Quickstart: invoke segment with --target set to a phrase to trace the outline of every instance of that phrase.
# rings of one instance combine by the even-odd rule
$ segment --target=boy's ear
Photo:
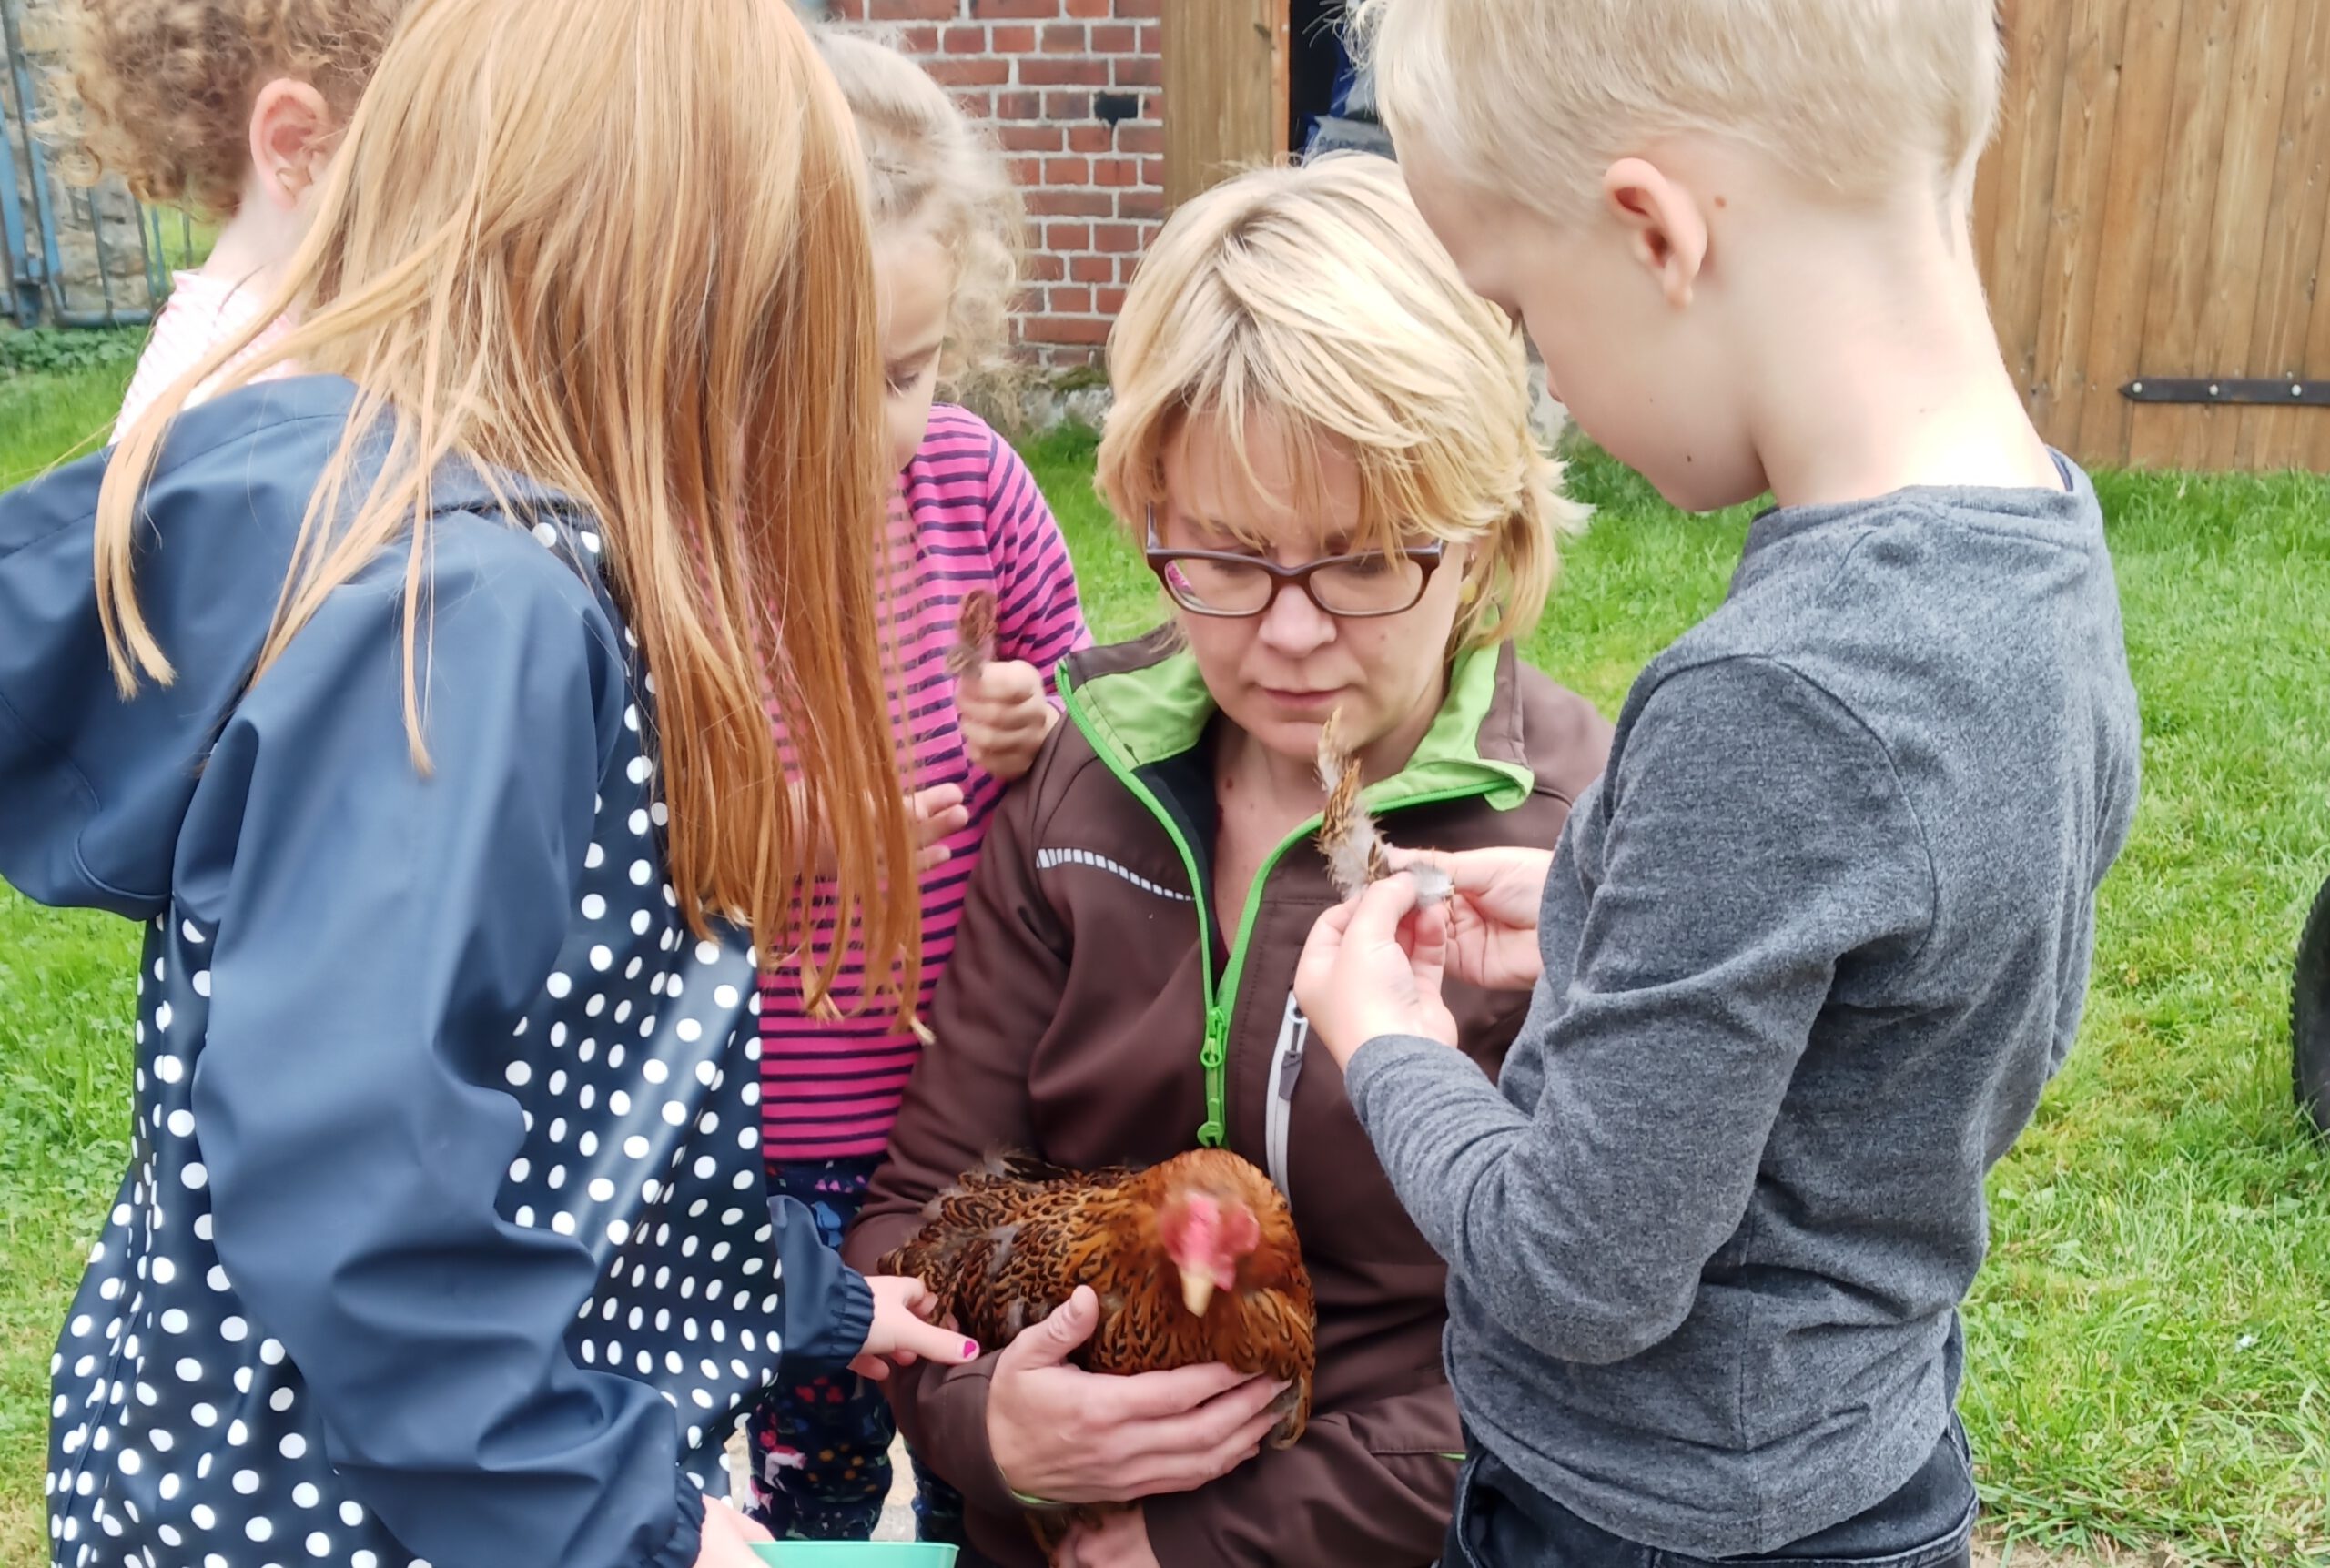
[[[1706,259],[1708,244],[1708,227],[1693,193],[1645,159],[1626,157],[1611,165],[1604,176],[1604,197],[1610,212],[1629,234],[1635,258],[1656,276],[1668,303],[1678,308],[1688,304]]]
[[[327,153],[326,142],[337,126],[337,120],[322,94],[310,84],[289,78],[276,78],[264,84],[255,97],[249,129],[251,158],[269,199],[285,210],[294,207],[319,177]]]

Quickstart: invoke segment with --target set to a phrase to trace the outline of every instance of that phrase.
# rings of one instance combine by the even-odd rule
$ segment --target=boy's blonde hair
[[[1395,139],[1429,145],[1484,187],[1564,222],[1591,209],[1607,166],[1670,135],[1709,132],[1761,149],[1818,191],[1853,202],[1880,198],[1903,184],[1926,183],[1955,203],[1965,200],[1999,112],[2002,53],[1992,0],[1358,0],[1353,35],[1375,69],[1379,107]]]
[[[1163,497],[1162,453],[1191,416],[1211,416],[1248,472],[1247,420],[1265,415],[1285,432],[1299,487],[1316,496],[1317,450],[1322,444],[1346,454],[1358,470],[1362,499],[1352,549],[1392,549],[1424,537],[1473,546],[1456,646],[1481,646],[1526,632],[1541,612],[1557,573],[1557,537],[1582,523],[1585,510],[1557,493],[1561,470],[1533,429],[1531,386],[1519,336],[1498,311],[1471,292],[1413,207],[1394,165],[1373,155],[1335,154],[1303,167],[1251,170],[1182,205],[1148,251],[1117,321],[1108,353],[1114,398],[1098,458],[1098,485],[1120,521],[1137,532]]]
[[[446,464],[535,480],[595,517],[608,574],[648,670],[675,902],[699,933],[722,916],[745,923],[769,963],[800,960],[813,1003],[831,986],[850,942],[862,936],[875,991],[897,960],[901,998],[917,989],[915,901],[884,895],[914,865],[886,690],[879,551],[894,474],[885,458],[874,284],[863,177],[846,108],[790,5],[755,0],[417,0],[354,115],[318,198],[313,227],[274,295],[127,431],[106,470],[94,531],[99,615],[122,692],[173,673],[135,597],[142,494],[169,423],[193,389],[228,364],[228,389],[286,361],[354,382],[354,403],[336,453],[319,479],[253,680],[263,677],[344,583],[385,554],[404,563],[405,717],[415,758],[425,764],[428,561],[436,518],[431,478]],[[244,361],[236,358],[288,310],[297,326]],[[835,870],[830,894],[813,891],[820,847]]]
[[[1008,416],[1021,374],[1010,347],[1011,319],[1026,239],[1022,200],[993,141],[921,67],[898,51],[864,35],[826,29],[820,36],[820,48],[854,116],[869,177],[869,195],[876,228],[925,225],[957,268],[938,375],[942,393],[996,417]]]
[[[224,219],[237,212],[250,164],[249,126],[255,95],[272,77],[289,77],[315,86],[343,122],[350,115],[409,0],[79,0],[71,67],[79,99],[76,119],[84,176],[117,173],[140,200],[185,207],[208,218]]]

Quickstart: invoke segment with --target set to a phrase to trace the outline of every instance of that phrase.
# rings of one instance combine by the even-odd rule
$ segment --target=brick
[[[1090,249],[1090,225],[1084,221],[1053,221],[1044,227],[1044,243],[1051,250],[1064,255]]]
[[[1156,87],[1161,86],[1161,60],[1154,56],[1119,56],[1111,62],[1114,84],[1119,86]]]
[[[1115,0],[1114,13],[1118,17],[1154,22],[1162,17],[1162,0]]]
[[[1101,315],[1114,317],[1121,311],[1127,290],[1121,287],[1097,288],[1093,291],[1094,309]]]
[[[1143,55],[1162,56],[1161,25],[1152,23],[1140,26],[1140,40],[1136,49]],[[1129,10],[1126,15],[1131,14]]]
[[[1045,183],[1042,159],[1032,156],[1009,157],[1006,162],[1013,181],[1023,187],[1039,186]]]
[[[1038,251],[1027,258],[1026,272],[1029,280],[1037,282],[1057,281],[1064,278],[1067,270],[1061,256],[1047,251]]]
[[[1042,95],[1042,116],[1056,120],[1084,120],[1092,117],[1092,96],[1089,92],[1051,91]]]
[[[1023,56],[1018,62],[1018,80],[1023,86],[1105,86],[1109,83],[1110,63],[1085,56],[1060,58],[1043,56]],[[1089,116],[1089,96],[1085,112],[1076,117]],[[1116,62],[1119,69],[1126,62]]]
[[[1139,248],[1140,231],[1131,223],[1118,222],[1114,223],[1096,223],[1093,227],[1093,243],[1095,250],[1105,253],[1131,253]]]
[[[992,51],[998,55],[1015,56],[1034,52],[1037,35],[1035,27],[1025,25],[996,25],[990,29]]]
[[[1160,157],[1141,159],[1141,183],[1162,187],[1165,178],[1164,159]]]
[[[1090,313],[1093,307],[1092,292],[1089,288],[1055,286],[1048,290],[1048,309],[1052,313],[1059,315],[1083,315]]]
[[[1025,204],[1030,215],[1047,217],[1111,217],[1115,211],[1115,199],[1109,193],[1079,189],[1056,189],[1043,188],[1027,192]]]
[[[864,11],[865,19],[872,21],[946,21],[956,17],[958,0],[866,0]]]
[[[1082,186],[1094,183],[1091,162],[1083,157],[1067,157],[1045,159],[1042,166],[1042,179],[1045,184],[1055,187]]]
[[[976,25],[959,25],[947,27],[942,34],[942,51],[950,54],[981,54],[988,51],[989,28]]]
[[[1085,19],[1106,19],[1113,14],[1111,0],[1066,0],[1065,14],[1071,17]]]
[[[1046,118],[1045,106],[1042,94],[1027,91],[995,94],[988,116],[999,121],[1040,121]]]
[[[1072,280],[1087,283],[1112,284],[1116,278],[1116,265],[1112,257],[1095,255],[1072,255],[1068,258],[1068,274]],[[1048,241],[1055,249],[1078,248],[1082,247],[1062,247],[1056,238]],[[1085,244],[1089,244],[1088,228]]]
[[[1040,29],[1039,46],[1042,52],[1048,55],[1084,54],[1089,48],[1087,26],[1079,23],[1048,24]]]
[[[1115,146],[1119,152],[1131,155],[1161,155],[1165,147],[1162,126],[1143,122],[1129,122],[1117,127],[1115,133]]]
[[[921,63],[932,78],[944,86],[954,87],[1002,85],[1009,82],[1011,72],[1010,62],[989,56],[925,58]]]
[[[897,33],[895,42],[900,50],[917,59],[939,53],[939,28],[934,25],[919,25],[899,28]]]
[[[1090,30],[1090,50],[1098,55],[1130,54],[1137,51],[1139,29],[1132,24],[1095,25]]]
[[[1153,186],[1140,186],[1120,190],[1116,198],[1118,217],[1127,219],[1151,221],[1161,219],[1165,214],[1162,190]]]
[[[1046,153],[1060,151],[1066,143],[1066,137],[1061,127],[1040,124],[1011,124],[995,126],[996,136],[1004,150],[1010,153]]]
[[[1093,159],[1090,166],[1090,184],[1106,187],[1123,187],[1136,185],[1140,178],[1140,160],[1119,157]]]
[[[1106,343],[1110,325],[1107,319],[1091,317],[1067,317],[1046,315],[1029,319],[1027,322],[1028,338],[1031,342],[1066,344],[1100,345]]]
[[[979,18],[1053,19],[1061,15],[1061,0],[972,0],[971,15]]]

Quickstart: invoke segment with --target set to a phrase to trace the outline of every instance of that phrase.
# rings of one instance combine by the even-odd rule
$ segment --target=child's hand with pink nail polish
[[[875,1381],[887,1378],[891,1365],[910,1365],[920,1360],[957,1365],[978,1359],[979,1346],[956,1330],[928,1320],[937,1304],[937,1299],[919,1280],[911,1277],[871,1276],[866,1279],[874,1299],[874,1317],[865,1345],[850,1364],[851,1370]]]

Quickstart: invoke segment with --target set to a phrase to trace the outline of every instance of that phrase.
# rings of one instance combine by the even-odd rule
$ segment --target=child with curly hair
[[[1007,783],[1026,774],[1059,716],[1049,697],[1053,665],[1089,640],[1065,544],[1044,499],[1014,450],[974,412],[934,400],[939,389],[995,407],[1012,390],[1007,329],[1021,243],[1022,212],[999,155],[931,76],[897,52],[862,36],[829,32],[820,46],[852,112],[869,182],[890,461],[899,475],[888,545],[897,718],[925,852],[920,885],[926,1009],[946,965],[978,847]],[[910,1027],[886,1007],[836,1018],[806,1007],[796,972],[767,976],[761,995],[763,1148],[772,1191],[807,1204],[836,1243],[864,1199],[922,1046]],[[891,1411],[865,1380],[839,1373],[773,1390],[749,1423],[755,1512],[780,1537],[864,1540],[876,1525],[890,1482]],[[917,1511],[925,1538],[959,1540],[958,1502],[927,1479]],[[997,611],[985,660],[957,658],[966,604],[989,594]]]
[[[123,433],[175,382],[250,320],[307,234],[314,202],[343,127],[410,0],[82,0],[73,59],[88,172],[116,172],[141,201],[180,207],[219,226],[211,252],[200,268],[177,272],[125,399],[116,430]],[[253,343],[260,351],[284,330],[279,323]],[[213,376],[187,402],[198,402],[218,378]]]

